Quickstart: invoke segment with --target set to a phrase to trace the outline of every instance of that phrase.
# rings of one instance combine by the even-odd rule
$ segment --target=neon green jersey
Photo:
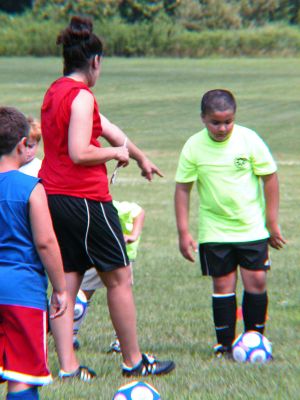
[[[182,149],[176,174],[176,183],[197,182],[197,188],[199,195],[199,224],[198,237],[199,243],[211,242],[222,243],[254,241],[270,237],[265,225],[265,206],[262,182],[259,176],[275,173],[276,165],[268,148],[261,138],[252,130],[235,124],[229,139],[223,142],[218,142],[211,140],[206,128],[189,138]]]
[[[131,234],[133,227],[133,221],[140,213],[142,209],[139,205],[133,202],[122,201],[122,202],[117,201],[113,200],[113,204],[117,210],[120,221],[123,234]],[[130,261],[134,261],[136,259],[138,246],[139,245],[140,237],[134,242],[126,245],[126,249],[128,257]]]

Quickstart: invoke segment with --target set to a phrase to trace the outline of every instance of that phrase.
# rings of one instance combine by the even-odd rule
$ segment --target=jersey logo
[[[239,156],[234,159],[234,165],[239,169],[243,169],[247,168],[247,163],[250,161],[244,156]]]

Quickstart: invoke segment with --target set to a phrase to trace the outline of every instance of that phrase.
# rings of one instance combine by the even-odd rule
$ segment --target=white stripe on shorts
[[[124,267],[126,264],[127,266],[126,257],[123,250],[122,246],[118,238],[112,228],[106,216],[104,208],[102,203],[100,201],[100,205],[102,210],[103,215],[108,226],[116,240],[121,251],[124,263]]]
[[[88,248],[87,241],[89,229],[90,223],[90,214],[88,204],[86,199],[84,199],[85,205],[86,205],[87,217],[87,225],[85,237],[85,246],[86,252],[89,258],[91,263],[94,264],[95,264],[89,253]]]

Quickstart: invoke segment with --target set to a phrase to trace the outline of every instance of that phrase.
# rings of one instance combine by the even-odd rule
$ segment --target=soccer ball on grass
[[[161,400],[160,395],[154,387],[147,383],[139,381],[134,381],[120,387],[115,394],[112,400]]]
[[[266,363],[272,359],[272,346],[270,341],[264,336],[260,333],[256,331],[248,331],[241,334],[237,337],[233,343],[232,347],[232,351],[233,359],[238,362],[262,363]]]

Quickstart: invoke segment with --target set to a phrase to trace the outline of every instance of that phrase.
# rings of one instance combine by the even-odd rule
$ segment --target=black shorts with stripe
[[[269,269],[271,264],[270,262],[268,246],[268,239],[241,243],[205,243],[199,244],[199,254],[201,267],[203,275],[207,275],[215,277],[219,277],[227,275],[237,269],[238,266],[252,271],[261,270],[265,271]]]
[[[125,244],[117,211],[111,202],[99,202],[82,198],[62,195],[48,195],[48,202],[54,228],[61,250],[65,272],[78,272],[82,275],[88,269],[94,265],[100,272],[107,272],[125,266],[129,265]]]

